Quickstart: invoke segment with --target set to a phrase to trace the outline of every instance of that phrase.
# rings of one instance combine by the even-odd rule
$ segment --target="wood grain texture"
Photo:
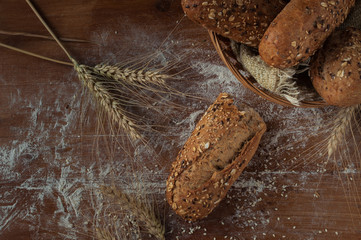
[[[219,59],[209,39],[207,31],[184,17],[179,0],[99,0],[81,1],[77,0],[59,1],[34,0],[34,3],[58,36],[83,39],[90,43],[65,43],[71,54],[81,63],[93,65],[103,62],[123,62],[129,59],[141,58],[162,49],[159,59],[176,61],[180,59],[178,79],[172,82],[172,87],[200,97],[202,99],[177,98],[177,102],[185,106],[180,110],[163,109],[162,114],[151,115],[156,123],[168,125],[162,134],[150,133],[148,143],[158,154],[153,154],[139,143],[133,147],[121,133],[115,137],[109,134],[107,124],[100,132],[95,104],[83,88],[72,68],[32,58],[0,47],[0,239],[93,239],[95,224],[103,219],[95,213],[98,206],[96,193],[91,191],[98,185],[113,182],[118,186],[131,192],[135,191],[133,172],[142,176],[147,190],[154,198],[159,212],[166,223],[166,239],[308,239],[360,239],[360,189],[360,156],[332,159],[327,163],[326,155],[313,154],[311,147],[323,150],[318,144],[328,133],[318,126],[330,120],[338,110],[334,108],[312,109],[286,108],[267,102],[241,86]],[[194,223],[188,223],[176,215],[168,206],[165,200],[165,184],[171,165],[185,141],[192,131],[196,122],[220,92],[229,92],[237,99],[250,105],[263,117],[268,128],[253,159],[216,209],[204,220]],[[0,28],[7,31],[47,34],[24,1],[2,0],[0,6]],[[21,48],[61,60],[67,61],[66,56],[53,41],[25,37],[0,35],[0,41]],[[351,143],[347,143],[351,151],[354,147]],[[356,135],[356,141],[360,143],[360,137]]]

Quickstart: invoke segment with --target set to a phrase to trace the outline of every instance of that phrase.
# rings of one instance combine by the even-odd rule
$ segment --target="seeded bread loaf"
[[[166,196],[168,202],[178,215],[189,221],[194,221],[206,217],[219,203],[225,196],[230,187],[239,176],[247,165],[257,149],[261,138],[263,134],[266,130],[266,126],[259,114],[249,107],[243,106],[241,111],[233,104],[233,99],[227,93],[222,93],[208,109],[201,119],[197,124],[195,129],[178,155],[176,160],[172,165],[172,169],[167,181]]]
[[[273,20],[286,4],[284,0],[232,0],[182,0],[182,6],[184,11],[190,19],[206,28],[215,32],[218,34],[236,41],[253,47],[257,47],[264,33],[272,20]]]
[[[259,46],[259,53],[262,59],[269,65],[282,69],[294,66],[304,61],[314,54],[316,50],[320,48],[332,31],[344,21],[355,1],[356,0],[291,0],[271,23],[264,35]]]
[[[311,63],[310,76],[314,87],[319,94],[329,105],[344,106],[349,106],[359,104],[361,104],[361,30],[353,28],[346,28],[348,29],[335,31],[328,39],[325,43],[322,49],[319,50]]]

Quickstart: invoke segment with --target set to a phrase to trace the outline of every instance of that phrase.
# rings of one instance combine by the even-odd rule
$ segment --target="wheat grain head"
[[[346,107],[341,109],[338,113],[334,122],[334,125],[327,145],[328,157],[332,156],[338,148],[341,143],[344,139],[344,137],[348,128],[350,127],[352,118],[355,116],[356,112],[360,110],[360,105],[353,105],[355,106]]]
[[[146,70],[144,69],[136,70],[128,68],[122,68],[115,65],[99,64],[92,69],[98,74],[113,79],[117,81],[123,81],[131,83],[146,84],[153,84],[161,86],[165,86],[165,80],[171,77],[166,74],[162,74],[158,71]]]
[[[165,227],[157,217],[155,213],[146,203],[135,198],[115,188],[116,187],[101,186],[100,191],[106,196],[110,198],[116,202],[120,207],[126,210],[131,214],[139,221],[143,223],[147,231],[154,236],[159,240],[164,240]]]
[[[116,100],[111,91],[108,91],[102,80],[97,77],[91,70],[91,67],[84,65],[79,65],[75,63],[74,68],[78,74],[79,78],[82,82],[93,95],[99,105],[108,113],[112,120],[116,122],[130,135],[133,140],[140,139],[143,137],[137,132],[136,127],[137,126],[133,121],[133,120],[126,116],[125,111],[119,102]]]

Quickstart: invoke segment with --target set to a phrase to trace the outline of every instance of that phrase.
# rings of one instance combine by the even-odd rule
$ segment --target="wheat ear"
[[[129,195],[122,192],[114,187],[101,186],[100,190],[104,195],[109,197],[115,201],[119,206],[128,211],[139,221],[143,223],[147,231],[154,236],[159,240],[165,240],[164,234],[165,232],[165,227],[157,217],[154,211],[153,211],[142,202]]]
[[[359,110],[361,105],[353,105],[355,106],[346,107],[341,109],[337,115],[337,116],[334,122],[334,126],[331,133],[329,138],[327,147],[328,153],[328,157],[329,157],[334,154],[342,140],[344,139],[344,136],[347,130],[350,126],[351,125],[351,121],[355,113]]]
[[[98,64],[94,67],[94,71],[100,75],[119,81],[126,81],[130,83],[150,84],[161,85],[165,86],[165,79],[169,78],[170,76],[163,74],[157,71],[153,71],[149,70],[146,71],[142,69],[140,70],[135,70],[127,68],[121,68],[117,66],[113,65]]]
[[[85,65],[79,65],[74,61],[74,68],[78,74],[79,78],[82,82],[90,91],[93,95],[96,100],[104,110],[108,113],[112,120],[118,123],[133,139],[141,139],[141,135],[136,131],[136,125],[131,119],[126,116],[125,111],[120,104],[112,95],[107,89],[102,82],[95,77],[89,69],[92,69]]]

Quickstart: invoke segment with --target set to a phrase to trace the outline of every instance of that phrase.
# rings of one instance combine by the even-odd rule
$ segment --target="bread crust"
[[[361,30],[353,28],[346,28],[348,29],[335,31],[328,39],[323,47],[318,51],[310,65],[310,76],[314,87],[319,94],[328,104],[343,107],[355,105],[361,103]]]
[[[182,0],[182,6],[185,13],[191,20],[216,33],[236,41],[253,47],[257,47],[264,33],[271,22],[273,20],[286,4],[284,0],[200,0]]]
[[[338,26],[344,21],[356,0],[291,0],[272,22],[266,31],[259,45],[259,53],[262,59],[269,65],[282,69],[294,66],[306,60],[316,52],[322,45],[327,38],[333,31]]]
[[[167,181],[166,196],[168,202],[176,213],[188,221],[194,221],[207,217],[225,196],[230,187],[242,172],[256,151],[258,147],[261,137],[266,130],[266,126],[259,114],[249,107],[244,107],[241,112],[233,103],[233,99],[228,94],[222,93],[208,109],[201,119],[197,124],[196,128],[186,142],[183,148],[179,153],[176,160],[172,165],[172,169]]]

